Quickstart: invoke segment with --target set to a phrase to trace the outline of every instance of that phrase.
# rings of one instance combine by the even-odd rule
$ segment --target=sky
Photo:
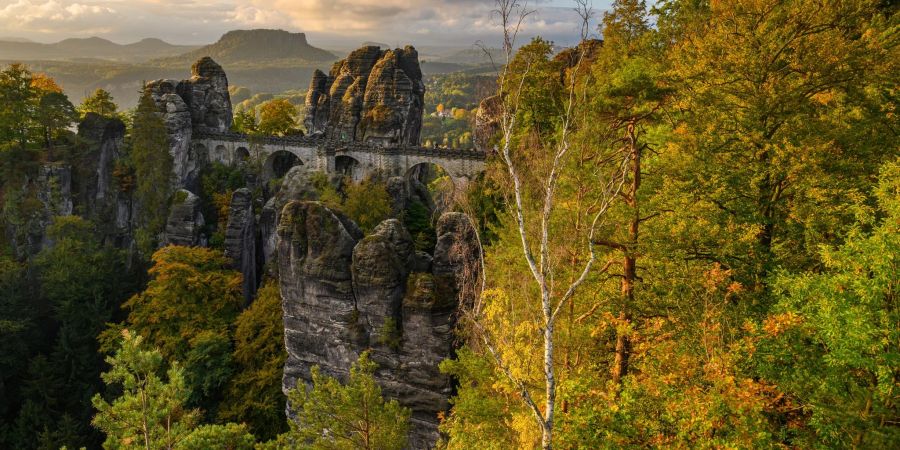
[[[207,44],[215,41],[227,31],[237,29],[272,28],[305,32],[311,44],[320,46],[355,45],[364,41],[375,41],[393,45],[412,43],[416,45],[471,45],[479,41],[493,45],[499,42],[499,26],[491,12],[494,8],[494,0],[0,0],[0,38],[25,38],[40,42],[55,42],[66,38],[99,36],[119,43],[134,42],[147,37],[155,37],[177,44]],[[573,10],[574,2],[563,0],[529,0],[529,7],[535,11],[523,28],[524,36],[539,35],[562,45],[578,41],[579,21]],[[598,17],[612,0],[593,0],[593,8]]]

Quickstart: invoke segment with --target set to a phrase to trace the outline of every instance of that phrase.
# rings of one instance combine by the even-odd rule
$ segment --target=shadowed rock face
[[[232,195],[230,202],[225,234],[224,249],[225,256],[232,260],[232,267],[243,274],[243,292],[245,304],[249,304],[255,294],[257,286],[257,237],[255,219],[253,211],[253,200],[251,191],[245,187],[235,191]]]
[[[88,113],[78,126],[78,135],[98,146],[98,152],[91,152],[91,156],[96,158],[95,162],[96,170],[96,178],[95,182],[85,183],[85,188],[90,189],[84,196],[86,201],[94,200],[98,202],[102,202],[115,194],[112,187],[114,163],[120,156],[119,149],[123,146],[126,129],[125,125],[120,119],[106,118],[94,113]],[[87,209],[94,210],[93,205],[89,204]]]
[[[374,46],[366,46],[351,52],[346,59],[336,62],[328,75],[318,70],[313,75],[306,99],[306,112],[305,125],[310,134],[319,133],[329,138],[344,141],[368,142],[383,145],[418,145],[422,119],[425,88],[416,50],[411,45],[402,49],[384,50]]]
[[[199,165],[199,158],[192,154],[191,141],[193,132],[190,109],[182,97],[176,93],[178,86],[178,82],[171,80],[158,80],[150,83],[147,86],[166,126],[169,143],[169,151],[173,158],[173,169],[177,187],[184,187],[191,181],[192,175],[198,171]]]
[[[96,150],[88,153],[89,163],[96,170],[84,175],[87,179],[78,180],[79,191],[75,195],[76,206],[84,211],[87,216],[92,217],[104,235],[112,238],[120,247],[129,247],[131,240],[130,234],[132,215],[131,196],[126,192],[130,187],[122,184],[124,180],[117,180],[115,173],[116,162],[121,158],[126,130],[125,124],[117,118],[107,118],[89,112],[78,126],[78,135],[90,143],[91,148]]]
[[[467,267],[472,267],[479,250],[468,217],[457,213],[446,213],[438,222],[438,243],[434,257],[415,250],[411,236],[395,218],[384,221],[365,238],[353,222],[318,202],[294,201],[286,204],[280,216],[276,240],[288,356],[284,371],[284,389],[288,390],[300,382],[311,383],[310,369],[317,364],[324,373],[345,380],[350,367],[362,351],[371,349],[371,358],[380,366],[375,376],[385,393],[413,410],[410,448],[431,448],[437,440],[438,413],[448,409],[452,386],[451,379],[438,371],[438,364],[453,354],[456,313]]]
[[[200,198],[189,191],[183,189],[176,191],[170,210],[165,231],[165,244],[170,245],[195,246],[199,244],[200,235],[200,231],[204,224],[204,219],[200,209]]]

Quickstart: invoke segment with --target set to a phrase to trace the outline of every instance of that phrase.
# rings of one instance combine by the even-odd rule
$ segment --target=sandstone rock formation
[[[194,246],[200,244],[200,231],[203,227],[204,221],[203,215],[200,211],[200,198],[196,195],[185,189],[180,189],[174,194],[172,203],[170,208],[165,230],[165,244],[173,245]]]
[[[220,65],[208,57],[203,57],[192,65],[192,78],[184,81],[179,84],[178,92],[190,109],[192,125],[197,132],[228,132],[232,124],[232,108],[226,74]]]
[[[70,165],[59,163],[46,163],[40,167],[35,183],[37,188],[37,198],[42,206],[41,211],[27,220],[27,254],[35,254],[53,244],[47,235],[46,231],[56,216],[68,216],[73,214],[72,183],[72,171]]]
[[[284,177],[280,189],[266,203],[261,210],[259,218],[259,235],[261,243],[262,265],[268,264],[275,259],[276,232],[282,210],[288,202],[296,200],[319,200],[319,192],[313,182],[312,175],[317,172],[310,172],[306,166],[299,165],[291,168]],[[341,181],[341,174],[332,174],[327,176],[327,181],[337,190]]]
[[[199,158],[192,154],[191,140],[193,132],[190,109],[181,96],[177,94],[178,82],[171,80],[158,80],[149,83],[147,87],[161,114],[166,127],[169,141],[169,150],[173,160],[173,169],[177,187],[184,187],[190,182],[191,174],[196,173],[198,168]]]
[[[410,45],[402,49],[384,50],[374,46],[365,46],[350,53],[347,58],[335,63],[328,75],[317,70],[313,75],[306,99],[307,114],[304,123],[309,134],[318,133],[335,140],[366,142],[382,145],[418,145],[422,119],[425,88],[416,50]]]
[[[257,240],[252,193],[247,187],[235,191],[232,195],[230,202],[225,234],[224,250],[225,256],[232,260],[232,267],[243,274],[243,293],[246,305],[250,303],[256,291],[258,278],[257,273]]]
[[[277,250],[288,356],[284,372],[284,390],[291,389],[297,382],[310,383],[310,368],[318,364],[323,373],[344,379],[351,365],[362,351],[371,348],[371,358],[380,365],[376,377],[387,395],[413,410],[410,444],[411,448],[431,448],[437,440],[438,413],[447,409],[452,387],[451,379],[438,370],[439,362],[451,356],[453,349],[453,333],[460,294],[479,251],[472,226],[464,214],[446,213],[437,225],[438,241],[434,257],[415,250],[412,238],[399,221],[392,219],[384,221],[369,235],[364,237],[354,223],[339,213],[313,201],[292,201],[282,211],[277,233]]]
[[[88,154],[86,164],[96,169],[91,173],[82,175],[86,177],[78,181],[79,191],[75,197],[77,205],[87,216],[93,218],[100,228],[100,232],[111,239],[118,247],[128,247],[131,242],[130,232],[132,216],[129,180],[118,178],[124,174],[116,174],[117,161],[121,158],[126,130],[125,124],[117,118],[108,118],[89,112],[78,126],[78,136],[90,143],[91,150]]]
[[[196,184],[199,171],[207,161],[208,155],[200,153],[190,145],[193,135],[200,133],[212,133],[228,132],[232,123],[232,111],[227,78],[223,69],[209,57],[203,57],[192,66],[192,79],[180,81],[165,79],[149,82],[146,86],[166,124],[177,187],[191,187]]]
[[[481,101],[476,112],[474,130],[473,132],[475,148],[480,151],[485,152],[492,151],[495,143],[495,137],[500,130],[501,109],[502,104],[500,95],[494,95]]]

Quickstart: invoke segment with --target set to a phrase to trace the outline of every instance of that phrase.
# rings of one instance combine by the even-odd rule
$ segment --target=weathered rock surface
[[[268,200],[261,210],[259,215],[258,222],[259,233],[258,234],[260,242],[259,247],[261,253],[260,264],[270,272],[276,268],[269,265],[270,262],[274,261],[276,253],[276,245],[277,229],[278,223],[277,218],[278,214],[275,208],[275,197]],[[270,274],[275,275],[275,273]]]
[[[232,196],[230,202],[225,234],[224,249],[225,256],[232,260],[232,267],[243,274],[243,292],[246,304],[250,303],[257,289],[258,276],[257,271],[257,239],[252,194],[250,190],[246,188],[235,190]]]
[[[362,351],[371,348],[371,358],[380,365],[375,375],[385,393],[413,410],[410,444],[411,448],[431,448],[437,440],[438,413],[447,409],[452,387],[452,380],[438,370],[438,363],[452,355],[457,305],[465,283],[479,251],[471,225],[464,214],[446,213],[438,222],[438,243],[434,257],[415,250],[412,238],[399,221],[392,219],[384,221],[365,238],[353,222],[318,202],[294,201],[287,203],[281,214],[277,235],[277,250],[288,356],[284,373],[284,390],[291,389],[298,381],[309,384],[311,367],[318,365],[325,374],[345,379],[351,365]]]
[[[22,255],[34,255],[53,244],[47,235],[46,231],[56,216],[67,216],[73,213],[72,188],[72,173],[70,165],[59,163],[47,163],[41,166],[34,182],[36,190],[36,196],[42,207],[30,215],[24,218],[24,241],[15,243]]]
[[[409,197],[406,178],[397,176],[399,177],[390,177],[386,182],[386,189],[391,199],[391,203],[392,217],[399,217],[407,206],[407,202]]]
[[[305,166],[299,165],[291,168],[284,177],[280,189],[266,203],[261,210],[259,218],[259,237],[261,244],[261,263],[266,266],[276,258],[276,234],[281,212],[287,203],[294,200],[318,200],[320,194],[313,183],[312,174]],[[335,174],[329,182],[336,184],[340,177]]]
[[[4,193],[4,200],[18,207],[7,208],[8,216],[0,215],[0,231],[18,258],[29,258],[53,243],[47,238],[47,229],[56,215],[68,215],[72,213],[71,185],[71,170],[68,165],[60,163],[45,163],[14,183],[10,183]],[[20,208],[27,200],[30,204],[28,209]]]
[[[282,211],[277,233],[277,254],[285,329],[285,339],[288,355],[284,370],[284,390],[292,388],[298,380],[309,383],[311,367],[318,365],[324,373],[333,376],[342,376],[356,356],[354,350],[363,343],[357,324],[358,320],[353,292],[351,267],[353,248],[362,236],[358,229],[347,226],[337,213],[316,202],[290,202]]]
[[[190,145],[193,134],[212,132],[228,132],[232,123],[232,111],[227,78],[223,69],[209,57],[203,57],[192,66],[192,78],[180,81],[165,79],[149,82],[146,86],[166,124],[169,140],[170,152],[173,158],[173,169],[176,181],[176,187],[185,187],[194,188],[198,181],[199,171],[208,160],[208,155]]]
[[[208,57],[203,57],[194,63],[192,67],[192,78],[181,82],[178,87],[178,93],[189,107],[193,128],[199,132],[216,132],[220,133],[229,131],[232,124],[232,107],[229,94],[227,77],[221,66]]]
[[[310,134],[323,134],[329,138],[344,141],[367,142],[382,145],[418,145],[422,120],[425,88],[416,50],[411,45],[401,49],[383,50],[375,46],[365,46],[350,53],[347,58],[335,63],[328,75],[318,70],[313,74],[306,100],[307,113],[304,124]]]
[[[78,136],[90,142],[91,150],[88,154],[87,166],[96,167],[93,172],[81,174],[82,178],[77,180],[78,192],[75,197],[76,207],[85,215],[94,219],[104,237],[110,237],[119,247],[128,247],[131,242],[130,232],[131,228],[132,212],[131,198],[128,192],[131,188],[131,182],[125,173],[116,174],[117,161],[121,158],[126,130],[125,124],[117,118],[108,118],[89,112],[78,126]]]
[[[200,231],[204,223],[204,219],[200,209],[200,198],[186,189],[180,189],[174,194],[174,198],[170,209],[165,231],[165,243],[171,245],[194,246],[200,244]]]
[[[487,152],[492,150],[496,140],[495,137],[500,130],[500,124],[502,103],[499,94],[488,98],[481,101],[475,115],[474,134],[474,143],[477,150]]]
[[[173,172],[175,176],[176,187],[183,187],[191,183],[191,175],[198,171],[201,158],[194,154],[191,145],[191,140],[193,132],[190,109],[182,97],[177,94],[178,82],[174,80],[158,80],[148,83],[147,87],[161,115],[166,126],[169,143],[169,151],[173,159]]]

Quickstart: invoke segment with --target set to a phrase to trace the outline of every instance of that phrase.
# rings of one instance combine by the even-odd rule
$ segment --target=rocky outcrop
[[[323,134],[328,138],[344,141],[367,142],[382,145],[418,145],[422,120],[425,88],[416,50],[411,45],[401,49],[383,50],[375,46],[365,46],[350,53],[347,58],[335,63],[328,75],[318,70],[313,74],[306,100],[307,113],[304,123],[309,134]]]
[[[208,160],[208,155],[190,145],[193,134],[213,132],[228,132],[232,123],[232,111],[227,78],[223,69],[209,57],[203,57],[192,66],[192,78],[180,81],[165,79],[149,82],[146,86],[166,124],[169,140],[170,153],[173,158],[173,170],[177,187],[188,187],[193,189],[198,182],[199,171]]]
[[[177,94],[178,84],[175,80],[159,80],[149,83],[147,87],[162,117],[166,127],[169,143],[169,151],[173,159],[173,173],[177,187],[184,187],[191,183],[192,174],[198,173],[200,159],[198,155],[194,155],[191,143],[193,131],[191,113],[188,106],[181,96]]]
[[[72,169],[67,163],[49,162],[36,167],[34,171],[20,178],[7,182],[3,194],[7,207],[0,216],[0,233],[6,235],[1,237],[18,258],[29,258],[52,244],[46,233],[55,216],[71,215],[73,211],[72,190]]]
[[[91,149],[86,160],[86,166],[95,168],[90,172],[82,173],[78,183],[78,192],[76,196],[76,206],[97,223],[100,231],[106,238],[110,238],[119,247],[128,247],[132,243],[130,234],[132,215],[130,191],[133,187],[133,180],[127,170],[118,163],[122,155],[126,130],[125,124],[117,118],[108,118],[89,112],[78,126],[78,136],[90,143]]]
[[[37,183],[40,188],[38,191],[38,198],[44,206],[46,212],[49,217],[56,216],[67,216],[73,214],[72,187],[72,171],[69,165],[61,163],[47,163],[42,166],[37,179]]]
[[[243,276],[243,292],[246,304],[250,303],[257,289],[257,240],[252,193],[247,187],[235,191],[232,195],[230,202],[225,234],[224,247],[225,256],[231,259],[233,268],[240,271]]]
[[[364,338],[360,332],[353,293],[351,265],[353,249],[362,236],[358,229],[352,226],[337,213],[316,202],[290,202],[282,211],[277,233],[277,256],[279,267],[279,279],[283,305],[286,347],[288,355],[284,370],[284,389],[291,389],[299,379],[305,383],[311,380],[310,369],[317,364],[326,375],[342,376],[356,356],[354,350],[364,344]]]
[[[500,95],[495,95],[481,101],[475,115],[474,133],[473,131],[475,146],[477,150],[485,152],[492,151],[496,142],[496,135],[500,130],[500,126],[502,102]]]
[[[165,230],[165,244],[171,245],[194,246],[200,244],[200,231],[204,224],[204,219],[200,209],[200,198],[196,195],[185,189],[179,189],[174,195],[170,208]]]
[[[259,219],[262,264],[266,265],[273,261],[276,256],[275,248],[277,227],[281,212],[288,202],[296,200],[319,200],[319,189],[314,182],[314,178],[322,173],[309,171],[305,166],[299,165],[291,168],[283,178],[282,185],[275,195],[266,202],[261,211]],[[325,175],[325,182],[329,183],[336,189],[340,188],[341,174]]]
[[[123,146],[126,129],[125,124],[117,118],[107,118],[94,113],[87,113],[78,126],[78,136],[92,143],[96,149],[89,154],[94,158],[91,165],[96,167],[95,173],[91,174],[96,177],[93,182],[83,183],[86,191],[83,199],[89,201],[104,202],[107,198],[115,197],[116,191],[114,187],[115,182],[113,174],[116,162],[120,156],[120,150]],[[87,209],[95,210],[90,203]]]
[[[554,56],[553,61],[561,64],[562,68],[559,79],[560,84],[565,85],[568,78],[567,71],[576,67],[580,67],[580,70],[589,70],[593,63],[600,55],[600,51],[603,45],[603,41],[599,39],[585,39],[575,46],[566,48],[561,51]]]
[[[310,383],[310,368],[318,366],[327,374],[344,380],[351,365],[362,351],[370,349],[372,358],[380,366],[375,376],[385,393],[413,410],[410,448],[431,448],[437,440],[438,413],[447,410],[452,388],[452,380],[437,369],[440,361],[452,356],[456,313],[463,287],[470,280],[463,275],[473,275],[479,251],[472,226],[464,214],[446,213],[438,222],[438,243],[434,256],[416,251],[412,238],[399,221],[394,219],[385,220],[365,238],[354,223],[340,214],[315,201],[292,201],[282,211],[277,233],[277,250],[288,356],[284,373],[284,390],[290,389],[299,382]]]
[[[61,163],[47,163],[41,166],[35,180],[36,196],[42,208],[35,211],[24,222],[26,228],[25,255],[33,255],[53,244],[47,234],[47,229],[52,223],[55,216],[71,216],[73,212],[72,189],[72,171],[69,165]]]
[[[220,65],[208,57],[202,57],[192,65],[192,77],[179,84],[178,92],[190,109],[191,119],[194,130],[201,132],[216,132],[220,133],[229,131],[232,124],[232,108],[226,74]]]

